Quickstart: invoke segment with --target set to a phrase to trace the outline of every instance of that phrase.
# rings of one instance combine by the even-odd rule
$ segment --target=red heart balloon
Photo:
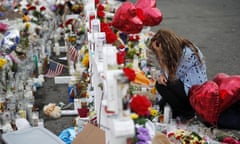
[[[219,111],[221,112],[225,110],[229,107],[234,103],[240,100],[240,75],[233,75],[231,76],[224,73],[218,73],[213,79],[214,83],[215,81],[219,87],[220,97],[220,107]]]
[[[161,20],[162,22],[162,17],[163,17],[161,12],[156,6],[156,0],[137,0],[135,4],[136,8],[141,9],[142,9],[143,13],[143,17],[144,17],[143,21],[143,25],[146,26],[154,26],[160,24]]]
[[[130,2],[124,2],[117,10],[113,18],[112,22],[112,26],[119,30],[128,34],[133,34],[141,32],[141,31],[143,27],[143,23],[141,19],[138,15],[142,11],[137,10],[134,4]]]
[[[223,79],[227,77],[228,77],[230,76],[224,73],[219,73],[213,77],[213,81],[217,83],[218,85],[221,84]]]
[[[215,82],[211,81],[207,81],[201,85],[196,85],[191,88],[190,89],[189,93],[190,103],[195,110],[197,114],[207,122],[214,125],[217,123],[219,115],[219,109],[220,103],[219,90],[218,86]]]

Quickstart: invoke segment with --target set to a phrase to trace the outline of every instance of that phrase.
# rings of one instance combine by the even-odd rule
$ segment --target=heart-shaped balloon
[[[156,0],[137,0],[135,4],[135,5],[137,9],[141,9],[143,12],[143,17],[144,17],[143,21],[143,25],[146,26],[154,26],[160,24],[161,20],[162,22],[162,17],[163,17],[161,12],[156,6]]]
[[[140,12],[141,11],[137,10],[134,4],[130,2],[125,2],[117,9],[112,21],[112,26],[119,30],[128,34],[133,34],[141,32],[141,31],[143,27],[143,23],[141,19],[138,15]]]
[[[217,122],[219,117],[219,109],[220,103],[219,90],[218,86],[215,82],[211,81],[207,81],[201,85],[195,85],[191,88],[190,89],[189,93],[190,103],[195,110],[198,115],[207,122],[213,125],[216,125]]]
[[[240,100],[240,75],[231,75],[231,76],[224,73],[218,73],[213,79],[214,82],[216,82],[219,88],[220,100],[220,107],[219,111],[221,112],[228,108],[229,107],[234,103]]]

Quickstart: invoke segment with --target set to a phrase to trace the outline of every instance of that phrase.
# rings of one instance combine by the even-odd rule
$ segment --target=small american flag
[[[73,60],[71,61],[76,62],[78,57],[78,50],[74,47],[70,47],[69,50],[69,56],[70,60]]]
[[[48,71],[47,72],[45,75],[45,77],[52,78],[61,74],[63,70],[63,66],[64,67],[62,64],[53,62],[50,62]]]

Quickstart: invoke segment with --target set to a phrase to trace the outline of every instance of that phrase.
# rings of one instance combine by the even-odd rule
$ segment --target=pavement
[[[151,29],[156,32],[160,27],[169,28],[175,31],[179,34],[195,43],[202,51],[205,57],[207,65],[207,73],[210,80],[218,73],[223,72],[229,74],[240,74],[240,53],[239,55],[240,49],[240,1],[236,0],[200,0],[157,0],[157,6],[161,11],[163,15],[163,20],[161,24]]]
[[[157,6],[161,11],[163,15],[163,22],[157,26],[151,28],[154,33],[160,28],[169,28],[175,31],[179,34],[195,43],[203,52],[208,67],[207,71],[209,79],[213,78],[215,74],[223,72],[229,74],[240,74],[240,36],[240,1],[238,0],[189,0],[157,0]],[[68,103],[67,90],[67,84],[54,84],[54,79],[47,79],[42,88],[39,88],[35,95],[36,96],[35,103],[40,107],[40,117],[44,119],[44,123],[45,127],[57,135],[63,130],[72,126],[73,126],[73,122],[74,116],[64,116],[58,119],[52,119],[45,116],[44,115],[41,110],[43,106],[51,102],[59,103],[60,102]],[[67,70],[63,73],[67,75]],[[136,1],[132,0],[130,1],[134,2]]]

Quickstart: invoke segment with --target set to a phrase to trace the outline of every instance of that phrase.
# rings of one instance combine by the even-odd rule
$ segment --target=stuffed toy
[[[49,103],[49,104],[44,106],[43,110],[45,115],[49,116],[49,117],[53,118],[57,119],[55,118],[60,118],[61,116],[61,108],[54,103]]]

